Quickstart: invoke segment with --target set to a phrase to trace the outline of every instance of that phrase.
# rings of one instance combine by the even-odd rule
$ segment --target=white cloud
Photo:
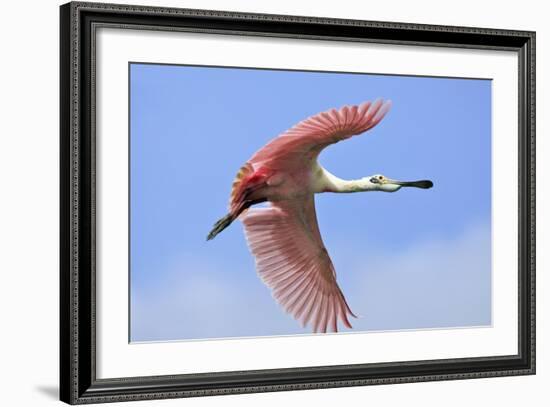
[[[334,256],[339,281],[353,311],[362,317],[352,321],[354,331],[367,330],[408,329],[482,325],[490,324],[491,286],[491,238],[489,225],[481,224],[470,228],[454,239],[430,241],[416,244],[401,252],[373,252],[358,256]],[[133,289],[132,322],[132,340],[169,340],[294,334],[310,332],[303,329],[277,305],[254,271],[244,273],[239,265],[224,263],[224,259],[198,259],[190,254],[184,254],[170,268],[170,272],[163,274],[164,279],[145,289]],[[252,259],[245,268],[252,268]]]
[[[272,298],[268,289],[259,279],[252,267],[249,273],[245,273],[234,265],[224,264],[222,259],[195,259],[191,254],[186,254],[176,261],[165,276],[164,280],[154,287],[132,293],[136,299],[132,308],[132,339],[137,340],[160,340],[273,335],[307,332],[281,310]],[[233,276],[239,275],[238,282]]]
[[[350,263],[349,269],[341,270],[339,275],[346,273],[344,289],[348,297],[350,306],[363,317],[355,321],[354,328],[371,330],[451,327],[491,325],[491,230],[489,224],[479,224],[471,227],[454,239],[429,241],[414,245],[399,253],[387,251],[370,255],[361,260],[357,259]]]

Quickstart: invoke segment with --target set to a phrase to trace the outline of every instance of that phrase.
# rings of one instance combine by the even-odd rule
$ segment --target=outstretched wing
[[[332,262],[322,241],[317,222],[313,194],[306,198],[289,201],[276,202],[265,208],[252,208],[241,216],[249,248],[255,257],[257,273],[266,285],[271,288],[273,296],[284,309],[305,326],[309,324],[315,332],[337,331],[338,319],[347,327],[352,328],[347,315],[355,316],[350,309],[336,281],[336,275]]]
[[[366,102],[357,106],[344,106],[338,110],[332,109],[307,118],[274,139],[254,154],[248,162],[255,170],[260,168],[279,169],[289,170],[306,165],[316,158],[322,149],[329,145],[366,131],[378,124],[391,107],[391,101],[378,100],[372,103]]]
[[[265,185],[266,180],[276,171],[294,172],[305,168],[309,169],[323,148],[329,145],[366,131],[378,124],[392,106],[390,101],[378,100],[372,103],[366,102],[357,106],[344,106],[338,110],[333,109],[317,114],[302,121],[287,131],[272,140],[254,154],[239,171],[233,183],[229,205],[229,211],[237,213],[245,195]]]

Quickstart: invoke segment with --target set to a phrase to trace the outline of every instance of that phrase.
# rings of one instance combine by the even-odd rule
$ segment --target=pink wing
[[[344,106],[338,110],[334,109],[315,115],[302,121],[284,133],[269,142],[252,156],[239,171],[233,183],[229,205],[230,211],[235,211],[242,203],[242,199],[248,190],[261,186],[268,177],[278,170],[283,170],[287,172],[299,171],[304,169],[309,170],[322,149],[329,145],[366,131],[378,124],[391,107],[391,101],[378,100],[373,103],[366,102],[358,106]]]
[[[272,203],[271,207],[251,209],[241,216],[249,246],[256,260],[256,269],[260,277],[267,286],[271,288],[274,298],[284,309],[305,326],[310,324],[314,332],[337,331],[338,319],[347,327],[352,328],[347,315],[355,316],[350,309],[336,281],[336,275],[332,262],[322,241],[317,222],[313,195],[303,199]]]
[[[254,170],[259,168],[280,169],[291,169],[301,167],[317,157],[321,150],[327,146],[355,135],[365,132],[379,123],[391,107],[391,101],[378,100],[373,103],[366,102],[358,106],[344,106],[338,110],[332,109],[312,116],[302,121],[284,133],[275,138],[254,154],[248,162],[253,166]]]

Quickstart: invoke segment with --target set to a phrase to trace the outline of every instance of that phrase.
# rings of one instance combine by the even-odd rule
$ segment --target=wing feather
[[[391,106],[391,101],[378,100],[372,103],[368,101],[360,105],[348,106],[319,113],[300,122],[268,143],[254,154],[248,162],[256,169],[263,167],[272,169],[291,168],[306,165],[310,159],[316,158],[322,149],[329,145],[366,131],[378,124],[389,110]]]
[[[257,272],[264,283],[271,289],[274,299],[290,314],[304,325],[309,325],[314,332],[338,331],[338,320],[345,326],[351,327],[347,315],[355,316],[350,309],[336,281],[336,276],[332,262],[323,244],[317,223],[313,195],[304,198],[272,203],[268,208],[252,208],[241,216],[250,250],[255,257]]]

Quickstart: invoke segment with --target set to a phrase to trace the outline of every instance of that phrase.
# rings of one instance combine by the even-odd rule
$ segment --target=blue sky
[[[354,179],[377,173],[402,180],[431,179],[435,187],[429,190],[403,189],[395,193],[320,194],[316,196],[317,215],[324,241],[335,265],[338,281],[353,311],[362,317],[351,321],[355,331],[479,326],[491,324],[491,81],[483,80],[158,65],[131,64],[131,174],[130,337],[133,342],[309,333],[275,303],[268,288],[257,277],[240,222],[236,222],[212,241],[204,240],[213,223],[226,213],[231,183],[240,166],[268,141],[301,120],[320,111],[382,97],[393,101],[393,108],[379,125],[365,134],[326,148],[318,161],[337,177]]]

